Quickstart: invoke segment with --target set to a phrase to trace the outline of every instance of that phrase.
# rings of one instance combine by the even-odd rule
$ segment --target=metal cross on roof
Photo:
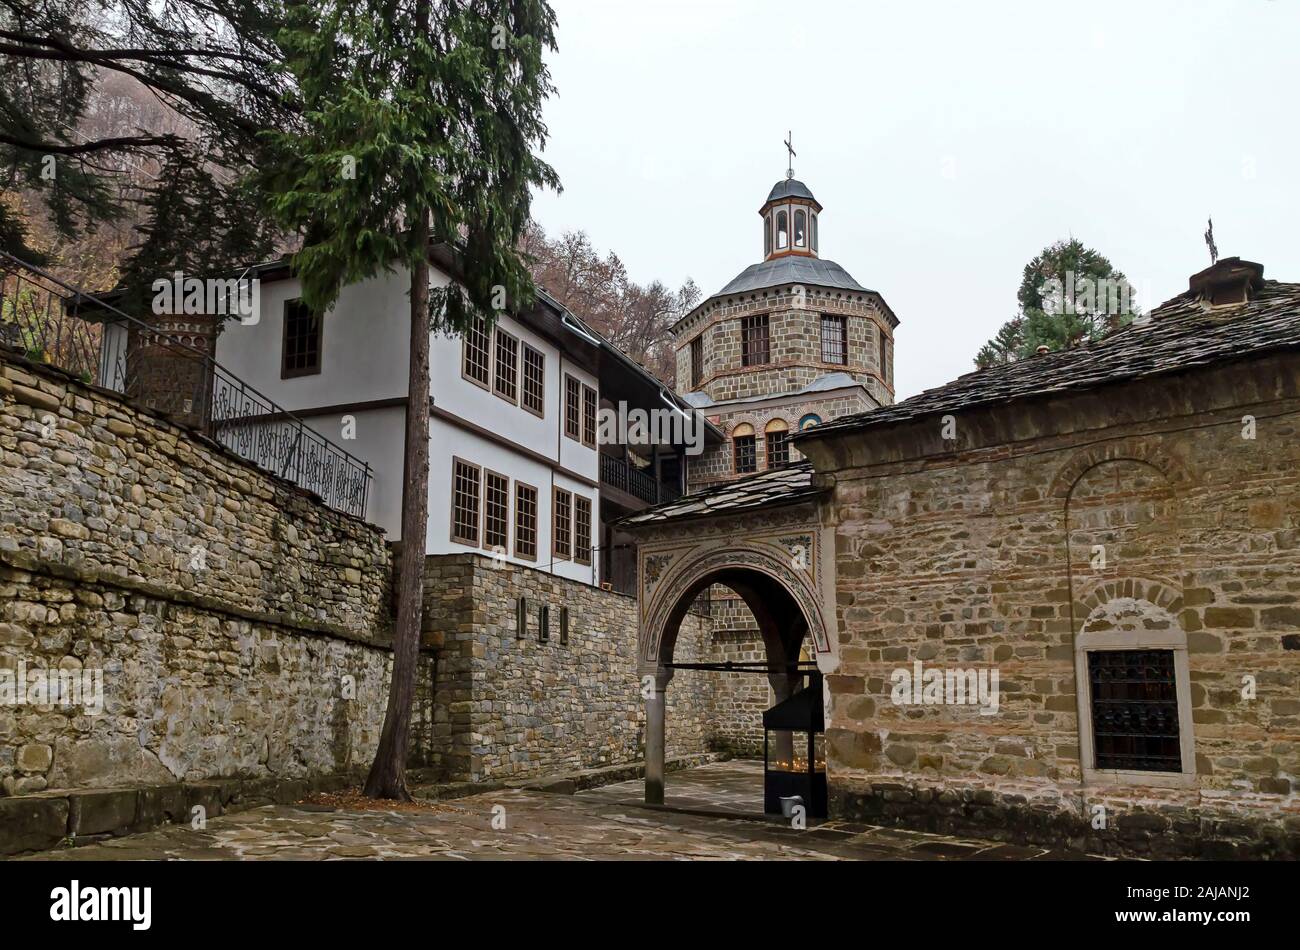
[[[787,179],[793,179],[794,175],[793,166],[793,159],[797,154],[792,146],[792,132],[788,131],[787,138],[784,142],[789,154],[787,174]]]
[[[1208,221],[1208,226],[1204,235],[1205,241],[1210,253],[1212,265],[1217,263],[1218,255],[1218,249],[1214,239],[1212,217]]]

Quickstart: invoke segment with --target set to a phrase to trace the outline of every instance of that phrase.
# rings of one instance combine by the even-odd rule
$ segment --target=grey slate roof
[[[762,472],[685,496],[673,502],[641,511],[614,522],[621,527],[643,526],[673,520],[703,517],[724,513],[729,514],[749,509],[810,499],[825,492],[811,485],[812,467],[810,463],[803,461],[784,468]]]
[[[702,391],[697,391],[684,394],[681,398],[693,408],[704,409],[755,403],[776,398],[785,398],[852,387],[863,387],[863,384],[844,371],[834,371],[820,376],[807,385],[797,390],[782,391],[715,401]]]
[[[1243,304],[1207,310],[1190,291],[1168,301],[1151,312],[1149,321],[1130,325],[1097,342],[967,374],[943,386],[922,393],[894,405],[837,418],[796,436],[796,440],[884,425],[976,407],[1081,390],[1255,356],[1274,351],[1300,349],[1300,283],[1286,283],[1265,280],[1253,299]]]
[[[785,198],[801,198],[816,202],[815,198],[809,188],[802,182],[796,179],[790,178],[778,182],[770,191],[765,203]]]
[[[749,266],[728,284],[709,299],[734,293],[748,292],[788,284],[802,284],[861,292],[870,292],[855,281],[843,267],[831,261],[802,255],[790,255],[760,262]]]

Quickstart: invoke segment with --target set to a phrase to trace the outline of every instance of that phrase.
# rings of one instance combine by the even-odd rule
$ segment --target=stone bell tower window
[[[777,213],[776,220],[776,250],[786,250],[789,246],[788,214],[786,210],[782,210]]]
[[[794,212],[794,246],[797,248],[807,248],[807,215],[805,211],[801,209]]]
[[[814,253],[819,252],[818,243],[818,216],[814,212],[811,216],[811,247]]]
[[[764,255],[767,256],[772,253],[772,216],[769,214],[764,217]]]

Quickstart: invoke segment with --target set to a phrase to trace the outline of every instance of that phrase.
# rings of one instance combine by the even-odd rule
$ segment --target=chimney
[[[1199,300],[1212,307],[1238,305],[1248,302],[1263,284],[1263,265],[1243,260],[1238,257],[1221,259],[1211,266],[1189,278],[1189,291],[1197,296]]]

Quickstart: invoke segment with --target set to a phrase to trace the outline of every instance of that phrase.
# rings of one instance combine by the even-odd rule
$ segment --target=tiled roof
[[[719,291],[711,296],[710,300],[730,294],[753,291],[788,284],[808,285],[859,292],[870,292],[863,287],[841,266],[832,261],[801,255],[792,255],[780,257],[750,265]]]
[[[1253,298],[1246,303],[1208,309],[1189,291],[1153,309],[1147,320],[1127,326],[1100,341],[967,374],[943,386],[922,393],[894,405],[836,418],[795,438],[817,438],[828,433],[856,430],[995,404],[1081,390],[1254,356],[1274,351],[1300,348],[1300,284],[1264,280]]]
[[[813,498],[824,491],[811,485],[812,465],[805,461],[782,468],[759,473],[682,497],[676,501],[644,510],[614,522],[621,527],[641,526],[679,519],[703,517],[721,513],[733,513],[757,507],[766,507]]]

